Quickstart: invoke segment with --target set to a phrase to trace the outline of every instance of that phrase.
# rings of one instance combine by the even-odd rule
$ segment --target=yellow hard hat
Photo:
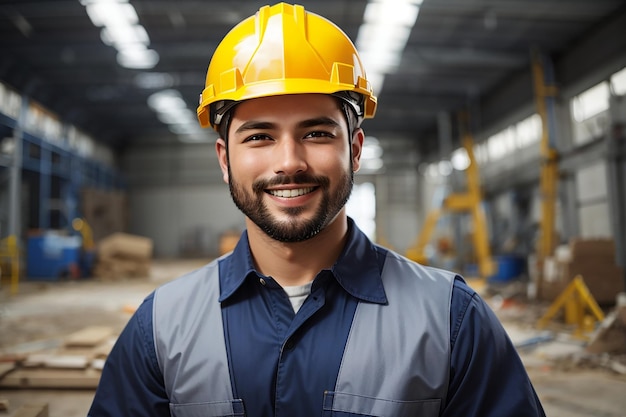
[[[350,103],[359,117],[370,118],[374,116],[377,102],[355,46],[344,32],[329,20],[305,10],[303,6],[280,3],[273,6],[264,6],[254,15],[241,22],[230,31],[218,46],[209,65],[206,78],[206,86],[201,95],[197,114],[202,127],[212,126],[217,129],[224,114],[236,103],[243,100],[276,95],[314,93],[335,94]]]

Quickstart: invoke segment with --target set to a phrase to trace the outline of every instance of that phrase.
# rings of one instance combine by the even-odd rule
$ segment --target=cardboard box
[[[544,260],[541,285],[539,291],[539,299],[546,301],[553,301],[577,275],[581,275],[593,297],[601,305],[614,305],[618,293],[624,291],[624,271],[615,262],[615,247],[613,239],[587,239],[575,238],[569,244],[569,252],[563,249],[554,257],[549,257]]]
[[[105,279],[110,280],[133,277],[147,278],[150,274],[152,253],[153,251],[153,242],[150,238],[118,232],[112,234],[101,240],[98,246],[98,260],[94,270],[94,276]]]
[[[153,246],[153,242],[150,238],[118,232],[110,235],[102,239],[98,246],[98,256],[103,259],[110,258],[127,258],[141,260],[150,259],[152,256]]]
[[[578,275],[581,275],[590,292],[598,303],[602,305],[611,305],[615,303],[617,294],[624,291],[624,286],[623,269],[612,263],[605,263],[600,260],[596,261],[587,258],[579,259],[574,258],[572,262],[564,264],[563,274],[566,285]]]

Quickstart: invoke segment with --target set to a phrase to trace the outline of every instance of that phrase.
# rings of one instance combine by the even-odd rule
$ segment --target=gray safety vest
[[[324,393],[324,411],[350,413],[366,416],[423,417],[438,416],[447,393],[450,363],[450,303],[454,274],[416,264],[390,251],[387,256],[382,273],[383,283],[388,301],[385,305],[360,301],[357,307],[345,349],[334,392]],[[154,338],[158,362],[163,375],[172,415],[176,417],[244,416],[242,401],[233,397],[219,299],[219,259],[206,266],[157,289],[154,299],[153,320]]]

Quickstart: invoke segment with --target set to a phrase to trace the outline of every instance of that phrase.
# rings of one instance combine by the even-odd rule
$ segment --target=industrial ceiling
[[[451,116],[468,107],[479,108],[480,124],[487,124],[504,116],[514,108],[532,100],[532,84],[530,74],[531,50],[538,50],[550,56],[555,64],[558,79],[571,83],[623,52],[626,35],[626,2],[620,0],[424,0],[397,68],[385,77],[376,118],[365,122],[366,133],[379,138],[383,144],[398,141],[424,155],[438,151],[441,115]],[[268,3],[263,1],[161,0],[129,0],[150,39],[150,48],[159,54],[158,64],[152,69],[131,69],[120,66],[116,60],[116,50],[101,40],[100,32],[87,15],[84,0],[0,0],[0,80],[44,105],[66,122],[73,124],[120,152],[136,141],[177,139],[147,104],[149,95],[165,88],[173,88],[180,92],[189,109],[195,110],[210,58],[219,41],[235,24]],[[364,17],[367,0],[313,0],[299,2],[308,10],[330,18],[355,41]]]

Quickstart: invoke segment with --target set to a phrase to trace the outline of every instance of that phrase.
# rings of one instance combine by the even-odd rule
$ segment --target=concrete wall
[[[223,182],[215,154],[213,144],[176,144],[174,145],[157,145],[136,147],[126,152],[123,162],[124,170],[127,174],[129,182],[130,232],[136,234],[153,238],[155,246],[155,256],[162,257],[196,256],[205,257],[215,256],[218,252],[220,235],[231,230],[243,230],[244,224],[243,217],[232,202],[227,185]]]

